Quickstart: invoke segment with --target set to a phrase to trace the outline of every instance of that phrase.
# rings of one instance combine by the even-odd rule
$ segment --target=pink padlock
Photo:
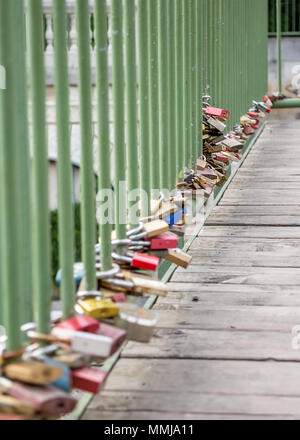
[[[126,339],[127,335],[127,332],[123,329],[103,323],[101,323],[101,327],[97,330],[96,334],[110,338],[112,341],[112,346],[110,354],[110,356],[116,352]]]
[[[221,118],[227,120],[230,116],[230,112],[227,110],[222,109],[209,106],[207,108],[206,106],[205,113],[208,115]]]
[[[178,239],[177,235],[171,232],[166,232],[159,235],[150,239],[151,242],[150,249],[154,250],[159,249],[170,249],[177,248],[178,246]]]

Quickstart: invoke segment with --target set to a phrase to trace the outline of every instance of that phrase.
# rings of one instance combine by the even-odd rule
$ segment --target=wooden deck
[[[169,285],[169,296],[158,301],[155,307],[159,312],[159,323],[155,336],[149,344],[129,343],[110,376],[104,391],[93,399],[82,419],[127,420],[152,419],[300,419],[300,350],[291,349],[292,328],[300,323],[300,121],[296,119],[297,111],[282,111],[273,114],[261,136],[198,237],[194,241],[189,252],[193,255],[193,262],[187,270],[177,269]]]

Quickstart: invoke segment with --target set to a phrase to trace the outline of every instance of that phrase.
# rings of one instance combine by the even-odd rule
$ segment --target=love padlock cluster
[[[71,392],[75,389],[96,394],[101,390],[108,374],[102,364],[117,352],[126,340],[149,342],[153,334],[157,320],[157,313],[142,306],[150,295],[167,296],[167,286],[158,279],[157,270],[162,259],[169,261],[186,268],[192,258],[178,247],[178,238],[184,234],[181,226],[175,224],[175,211],[182,210],[180,201],[173,198],[166,200],[162,196],[153,207],[151,217],[140,222],[138,226],[127,231],[127,238],[122,240],[111,239],[113,267],[106,271],[102,270],[101,253],[101,241],[95,245],[95,263],[97,282],[97,291],[85,291],[85,274],[82,262],[73,265],[77,288],[74,317],[63,321],[61,312],[52,312],[50,333],[39,332],[35,323],[24,324],[21,328],[28,341],[28,345],[16,352],[0,351],[1,366],[0,389],[0,418],[22,419],[57,418],[74,410],[77,400]],[[60,282],[60,272],[56,279]]]
[[[208,198],[214,190],[215,186],[221,187],[227,180],[231,164],[240,161],[249,137],[254,134],[259,127],[260,120],[265,117],[265,114],[271,112],[272,102],[275,98],[264,95],[261,102],[253,101],[253,105],[246,114],[240,118],[240,123],[234,126],[232,130],[225,134],[226,122],[230,117],[230,111],[223,109],[211,106],[209,102],[211,98],[209,95],[203,95],[203,124],[202,129],[203,133],[202,137],[203,141],[203,155],[197,159],[196,170],[186,170],[183,181],[177,183],[177,187],[183,190],[188,189],[195,190],[203,190],[204,196]]]

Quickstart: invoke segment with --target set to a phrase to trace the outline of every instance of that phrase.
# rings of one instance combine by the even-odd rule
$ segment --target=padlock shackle
[[[120,270],[120,266],[115,263],[113,263],[111,269],[107,271],[101,271],[101,264],[96,264],[96,269],[100,268],[100,271],[97,271],[96,274],[96,278],[99,279],[104,279],[112,277],[116,275]]]
[[[137,227],[130,230],[126,232],[127,238],[128,236],[131,240],[131,236],[137,234],[141,231],[142,231],[144,226],[142,221],[140,221],[138,226]]]
[[[123,262],[128,263],[130,264],[132,261],[132,257],[130,257],[126,255],[121,255],[115,252],[111,252],[113,253],[111,254],[113,259],[119,261]]]

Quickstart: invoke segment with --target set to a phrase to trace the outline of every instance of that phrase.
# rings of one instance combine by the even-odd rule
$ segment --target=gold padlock
[[[99,319],[104,319],[116,317],[119,313],[119,309],[117,305],[112,301],[107,299],[95,298],[88,298],[86,299],[78,299],[77,304],[82,310],[85,314],[94,318]]]

